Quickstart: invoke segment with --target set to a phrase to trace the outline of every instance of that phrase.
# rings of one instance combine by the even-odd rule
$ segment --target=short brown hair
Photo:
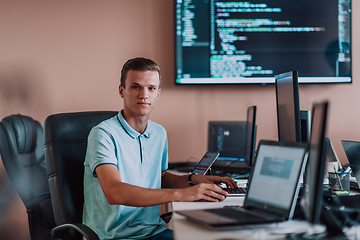
[[[123,66],[122,70],[121,71],[121,79],[120,83],[123,88],[125,88],[125,83],[128,71],[130,70],[141,71],[157,71],[159,75],[159,89],[161,82],[160,69],[159,67],[153,60],[141,57],[137,57],[135,58],[129,59]]]

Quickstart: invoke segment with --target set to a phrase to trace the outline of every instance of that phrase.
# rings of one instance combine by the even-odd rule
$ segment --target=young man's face
[[[157,71],[142,71],[128,70],[125,86],[127,87],[123,88],[120,84],[119,89],[120,96],[124,99],[124,110],[126,114],[134,117],[141,116],[148,116],[155,106],[156,103],[160,96],[160,92],[159,85],[160,84],[159,75]]]

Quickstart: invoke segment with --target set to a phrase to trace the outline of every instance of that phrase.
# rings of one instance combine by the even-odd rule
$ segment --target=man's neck
[[[143,133],[144,133],[146,128],[149,117],[150,116],[136,116],[136,117],[129,114],[124,110],[123,112],[122,110],[122,114],[127,123],[136,131],[142,134]]]

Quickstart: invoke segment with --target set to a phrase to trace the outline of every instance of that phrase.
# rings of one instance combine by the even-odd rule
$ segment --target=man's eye
[[[132,86],[133,89],[139,89],[139,86]]]

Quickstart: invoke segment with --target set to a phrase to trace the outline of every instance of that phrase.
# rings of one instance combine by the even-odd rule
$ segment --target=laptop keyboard
[[[261,219],[263,218],[254,214],[249,213],[245,211],[240,211],[232,209],[234,208],[224,207],[224,208],[214,209],[210,209],[204,210],[204,211],[215,214],[219,216],[221,216],[233,219],[237,219],[242,221],[245,220],[250,220],[248,221]]]
[[[230,194],[244,194],[246,193],[246,189],[244,188],[240,188],[240,187],[236,189],[226,188],[224,188],[222,189],[226,191]]]

